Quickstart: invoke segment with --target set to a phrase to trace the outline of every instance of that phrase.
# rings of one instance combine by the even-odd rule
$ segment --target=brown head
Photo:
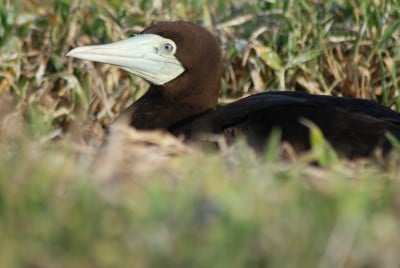
[[[185,118],[209,109],[214,109],[217,104],[222,68],[221,52],[216,40],[207,30],[192,23],[180,21],[174,22],[162,22],[156,23],[147,28],[143,32],[125,40],[105,45],[79,47],[70,51],[67,55],[87,60],[113,64],[141,77],[148,81],[151,85],[149,91],[130,108],[133,118],[131,124],[139,128],[167,128],[171,125]],[[166,118],[161,118],[163,114]]]

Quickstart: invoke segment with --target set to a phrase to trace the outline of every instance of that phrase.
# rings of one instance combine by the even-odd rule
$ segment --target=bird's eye
[[[174,51],[174,47],[173,45],[169,43],[165,43],[163,46],[165,52],[170,53],[172,53]]]

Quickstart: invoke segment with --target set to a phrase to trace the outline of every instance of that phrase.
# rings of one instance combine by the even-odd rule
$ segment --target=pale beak
[[[158,85],[162,85],[174,79],[184,72],[185,70],[179,60],[175,57],[176,47],[175,43],[171,40],[155,34],[140,34],[125,40],[103,45],[98,45],[78,47],[71,50],[67,55],[73,57],[85,60],[94,61],[104,63],[112,64],[117,66],[139,76],[153,84]]]

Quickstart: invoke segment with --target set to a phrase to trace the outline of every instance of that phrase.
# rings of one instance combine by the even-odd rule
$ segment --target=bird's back
[[[183,122],[173,127],[171,131],[176,134],[183,134],[189,139],[202,139],[208,134],[222,134],[229,140],[233,140],[238,136],[245,136],[251,146],[259,150],[263,148],[268,139],[271,132],[275,127],[281,130],[282,140],[289,142],[298,152],[310,148],[309,125],[305,124],[306,120],[316,125],[323,133],[326,138],[338,152],[351,158],[370,155],[379,146],[386,153],[392,146],[385,136],[388,131],[400,138],[400,114],[376,103],[366,100],[307,94],[300,92],[267,92],[250,96],[195,118],[189,122]]]

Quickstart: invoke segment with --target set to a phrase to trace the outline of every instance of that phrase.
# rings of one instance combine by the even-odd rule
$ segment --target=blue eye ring
[[[174,52],[174,45],[170,43],[165,43],[163,46],[164,51],[168,53],[170,53]]]

